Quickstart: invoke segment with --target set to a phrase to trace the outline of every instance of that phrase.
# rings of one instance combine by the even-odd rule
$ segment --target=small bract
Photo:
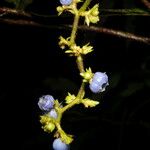
[[[60,0],[60,3],[63,5],[70,5],[72,2],[72,0]]]
[[[70,150],[69,145],[65,144],[66,143],[62,142],[60,138],[56,139],[55,139],[53,143],[53,149],[56,150],[69,150],[69,148]]]
[[[45,95],[39,98],[39,100],[38,105],[41,110],[45,111],[49,111],[53,108],[54,104],[54,100],[53,96],[49,95]]]

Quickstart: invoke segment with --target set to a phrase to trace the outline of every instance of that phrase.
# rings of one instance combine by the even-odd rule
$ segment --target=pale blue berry
[[[98,93],[101,89],[101,88],[96,82],[95,84],[92,80],[92,82],[89,86],[91,91],[94,93]]]
[[[60,3],[63,5],[70,5],[72,2],[72,0],[60,0]]]
[[[56,150],[69,150],[69,148],[70,150],[69,145],[65,144],[66,143],[62,142],[60,138],[56,139],[55,139],[53,143],[53,149]]]
[[[38,105],[41,110],[45,111],[49,111],[53,108],[54,104],[54,100],[53,96],[49,95],[46,95],[39,98],[39,100]]]
[[[56,119],[58,115],[55,109],[52,109],[49,113],[50,117],[51,117]]]
[[[106,73],[98,72],[96,72],[93,77],[91,82],[89,86],[91,91],[94,93],[97,93],[105,91],[106,86],[108,86],[109,85],[108,80],[108,75],[107,77]]]

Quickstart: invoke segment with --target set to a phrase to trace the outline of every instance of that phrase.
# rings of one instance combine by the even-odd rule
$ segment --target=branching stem
[[[72,45],[76,43],[75,41],[77,33],[78,26],[80,17],[80,13],[81,11],[85,11],[89,5],[91,1],[92,0],[86,0],[79,10],[78,13],[75,14],[74,21],[72,29],[70,41]],[[85,91],[85,84],[82,80],[82,83],[79,90],[76,98],[70,103],[61,109],[61,111],[62,113],[74,106],[74,105],[79,104],[82,99],[83,99]],[[84,71],[84,65],[82,55],[79,55],[78,57],[77,55],[76,62],[80,73],[83,73]]]

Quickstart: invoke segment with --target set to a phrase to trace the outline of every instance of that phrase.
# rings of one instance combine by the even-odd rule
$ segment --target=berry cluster
[[[52,118],[57,119],[58,115],[55,109],[54,108],[54,100],[53,96],[49,95],[45,95],[41,97],[40,96],[38,103],[39,108],[43,111],[45,111],[48,115],[48,116]],[[53,145],[53,149],[56,150],[68,150],[69,148],[69,146],[63,142],[62,142],[60,138],[58,138],[54,140]],[[50,127],[48,128],[52,129],[51,123],[49,126],[46,127]]]

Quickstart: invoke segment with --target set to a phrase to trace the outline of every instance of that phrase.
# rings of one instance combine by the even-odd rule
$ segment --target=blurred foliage
[[[112,16],[116,16],[114,15],[119,16],[129,16],[127,15],[131,16],[137,15],[141,16],[139,15],[143,16],[141,15],[149,16],[150,15],[150,11],[138,8],[135,8],[131,9],[102,9],[101,11],[101,15]]]
[[[128,97],[136,93],[136,92],[140,92],[141,89],[143,89],[144,85],[143,83],[139,83],[135,82],[136,83],[132,82],[130,83],[129,83],[125,89],[126,90],[121,91],[120,94],[122,97]]]
[[[19,10],[24,10],[27,6],[33,2],[33,0],[6,0],[7,2],[12,3],[13,3],[16,9]]]

